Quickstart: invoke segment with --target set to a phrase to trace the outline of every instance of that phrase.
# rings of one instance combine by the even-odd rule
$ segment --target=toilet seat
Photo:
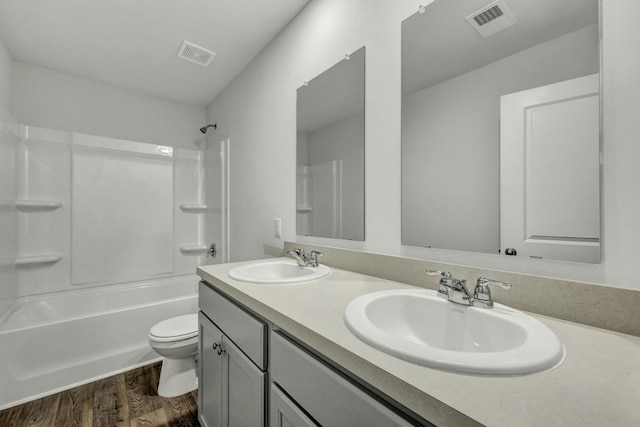
[[[152,327],[149,333],[149,338],[154,341],[159,342],[169,342],[189,339],[198,335],[198,314],[190,314],[175,317],[159,322]]]

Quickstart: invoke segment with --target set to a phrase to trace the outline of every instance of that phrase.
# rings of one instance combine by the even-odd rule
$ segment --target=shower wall
[[[28,126],[18,126],[20,140],[17,144],[15,169],[17,217],[17,297],[95,286],[194,273],[197,265],[203,262],[207,247],[204,243],[204,156],[202,151],[177,148]]]
[[[17,283],[14,259],[16,251],[17,239],[16,235],[17,215],[15,207],[15,164],[16,124],[11,114],[11,70],[12,60],[1,39],[0,42],[0,314],[3,310],[3,304],[16,298],[17,292]]]
[[[17,278],[15,262],[15,256],[17,249],[17,213],[15,203],[16,198],[15,177],[15,153],[17,141],[17,126],[13,118],[0,106],[0,312],[17,297]]]

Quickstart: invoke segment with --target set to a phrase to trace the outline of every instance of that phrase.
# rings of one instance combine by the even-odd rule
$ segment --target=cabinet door
[[[220,345],[221,346],[223,334],[216,326],[200,312],[199,317],[200,328],[199,326],[199,357],[198,361],[199,379],[198,402],[199,421],[202,427],[223,427],[223,385],[224,381],[223,368],[223,357],[217,353]]]
[[[270,400],[270,427],[317,427],[318,425],[312,420],[274,384],[271,385]]]
[[[232,427],[238,426],[247,427],[261,427],[265,425],[265,374],[235,346],[233,342],[225,336],[223,340],[224,356],[224,361],[226,376],[225,399],[227,403],[227,411],[228,425]]]

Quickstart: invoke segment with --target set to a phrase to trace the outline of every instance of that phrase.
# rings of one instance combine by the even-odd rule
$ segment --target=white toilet
[[[198,384],[196,373],[196,357],[198,346],[198,314],[191,314],[174,317],[160,322],[152,327],[148,335],[150,347],[164,357],[158,388],[158,395],[165,397],[175,397],[197,389]]]

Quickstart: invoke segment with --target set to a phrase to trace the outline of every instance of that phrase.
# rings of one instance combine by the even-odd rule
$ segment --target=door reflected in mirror
[[[365,48],[362,47],[297,90],[297,234],[300,235],[364,241],[364,162]]]
[[[599,0],[571,2],[552,0],[437,0],[402,23],[402,243],[406,245],[498,254],[510,247],[517,256],[598,263],[600,255],[599,182],[600,178],[599,85]],[[502,105],[500,100],[526,92],[547,94],[520,105],[520,110],[513,113],[513,101]],[[584,92],[571,92],[563,99],[549,93],[585,78],[591,83]],[[511,112],[504,113],[505,104],[512,108]],[[513,117],[526,118],[514,124]]]

